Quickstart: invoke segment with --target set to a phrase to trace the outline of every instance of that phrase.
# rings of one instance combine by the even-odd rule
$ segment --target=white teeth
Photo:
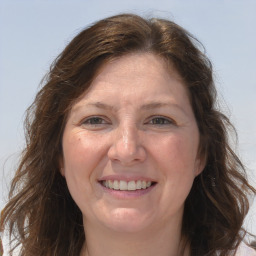
[[[119,186],[120,184],[120,190],[127,190],[127,188],[128,186],[126,181],[121,180]]]
[[[137,181],[130,181],[128,182],[123,180],[117,181],[119,180],[104,180],[102,183],[102,184],[104,187],[116,190],[126,191],[124,190],[132,191],[149,188],[152,184],[152,182],[150,181],[139,180]]]
[[[142,187],[141,181],[139,181],[141,180],[137,181],[136,185],[136,189],[141,189]]]
[[[136,190],[136,186],[135,181],[129,181],[128,184],[128,190]]]
[[[114,180],[113,185],[113,189],[118,190],[120,189],[119,184],[120,183],[116,180]]]
[[[105,182],[108,183],[108,188],[113,189],[113,182],[110,180]]]

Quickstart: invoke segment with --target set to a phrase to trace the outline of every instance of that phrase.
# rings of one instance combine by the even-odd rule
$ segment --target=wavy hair
[[[228,139],[228,132],[231,125],[228,118],[216,108],[216,90],[214,85],[211,64],[204,52],[202,45],[184,29],[173,22],[162,19],[145,19],[139,16],[131,14],[123,14],[101,20],[78,34],[67,46],[53,63],[41,89],[27,112],[25,123],[26,137],[26,145],[18,168],[12,182],[9,197],[9,201],[3,210],[2,219],[2,228],[8,225],[10,234],[14,240],[11,249],[11,254],[16,246],[21,245],[21,256],[49,256],[78,255],[85,240],[81,212],[71,197],[65,180],[60,173],[59,166],[59,159],[62,154],[62,135],[69,112],[73,104],[89,87],[100,68],[109,61],[131,53],[140,52],[151,53],[161,57],[168,63],[172,63],[184,81],[196,119],[200,134],[199,154],[205,161],[206,165],[202,173],[196,177],[190,193],[185,203],[182,231],[183,236],[189,244],[191,249],[191,256],[216,255],[217,250],[220,256],[224,256],[236,249],[246,233],[242,228],[243,220],[249,209],[248,197],[249,193],[256,193],[255,189],[247,182],[245,168],[231,148]]]

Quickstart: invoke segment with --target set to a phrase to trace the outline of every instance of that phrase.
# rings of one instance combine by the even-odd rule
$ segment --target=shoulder
[[[256,256],[256,250],[255,250],[252,248],[248,246],[244,243],[241,243],[241,244],[238,249],[235,255],[236,256]]]

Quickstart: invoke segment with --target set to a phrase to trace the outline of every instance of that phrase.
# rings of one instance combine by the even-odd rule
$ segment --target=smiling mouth
[[[101,185],[109,189],[124,191],[129,191],[144,190],[155,185],[156,183],[157,182],[149,181],[139,180],[135,181],[113,180],[102,180],[104,181],[100,181]]]

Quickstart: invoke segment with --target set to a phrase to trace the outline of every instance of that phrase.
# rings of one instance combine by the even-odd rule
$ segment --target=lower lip
[[[99,183],[105,192],[116,198],[121,199],[127,199],[138,198],[149,193],[157,185],[155,184],[153,185],[148,188],[144,189],[134,190],[129,191],[125,190],[124,191],[120,190],[116,190],[107,188],[100,183]]]

